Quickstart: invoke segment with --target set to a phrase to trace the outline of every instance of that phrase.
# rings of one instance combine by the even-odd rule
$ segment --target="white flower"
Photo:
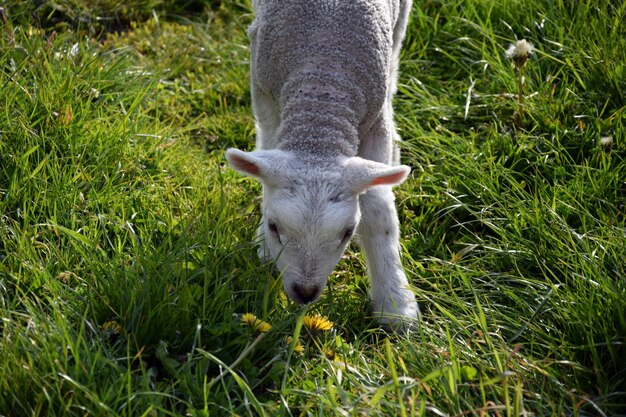
[[[532,44],[528,42],[524,39],[522,39],[513,44],[510,45],[506,52],[506,56],[514,61],[516,67],[521,68],[525,65],[529,57],[533,52],[534,48]]]
[[[73,57],[77,56],[80,50],[79,49],[79,45],[80,44],[77,43],[73,44],[68,54],[68,55]]]
[[[604,150],[608,151],[612,148],[613,144],[613,137],[611,136],[605,136],[600,138],[600,143]]]

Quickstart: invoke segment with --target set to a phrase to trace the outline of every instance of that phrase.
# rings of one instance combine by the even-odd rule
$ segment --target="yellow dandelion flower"
[[[331,329],[334,325],[334,323],[330,321],[325,317],[319,315],[313,316],[306,315],[304,319],[304,326],[311,330],[316,331],[326,331]]]
[[[242,315],[241,320],[242,325],[246,325],[251,328],[254,332],[264,333],[270,330],[272,326],[268,323],[264,321],[257,318],[254,314],[250,313],[246,313]]]
[[[300,355],[303,355],[304,353],[304,349],[300,341],[301,340],[297,340],[295,345],[293,349],[294,352]],[[288,338],[287,336],[286,342],[290,347],[293,341],[293,337],[289,336]]]
[[[327,359],[331,360],[335,359],[336,356],[334,351],[332,349],[328,348],[327,347],[324,351],[324,355],[325,355]]]
[[[111,321],[106,322],[100,327],[105,331],[106,331],[112,334],[120,334],[122,331],[122,327],[117,321],[113,320]]]

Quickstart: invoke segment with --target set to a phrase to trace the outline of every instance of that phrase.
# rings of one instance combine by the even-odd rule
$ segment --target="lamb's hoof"
[[[381,325],[386,331],[401,334],[408,334],[412,331],[416,330],[419,322],[419,309],[416,302],[408,303],[401,308],[397,307],[388,310],[378,311],[374,313]]]

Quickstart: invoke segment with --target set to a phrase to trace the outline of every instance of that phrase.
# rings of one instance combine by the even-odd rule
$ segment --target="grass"
[[[0,415],[206,416],[211,415],[578,415],[626,415],[626,207],[626,61],[625,2],[416,1],[403,55],[401,80],[396,104],[398,125],[404,140],[404,161],[414,168],[410,179],[397,190],[405,265],[422,310],[420,329],[408,336],[387,335],[370,317],[364,263],[356,247],[340,262],[321,301],[304,309],[288,301],[272,268],[257,261],[253,238],[259,215],[259,185],[232,172],[224,163],[223,150],[229,146],[253,147],[254,129],[249,100],[246,27],[253,18],[248,2],[71,1],[61,2],[0,2],[0,277]],[[518,117],[518,75],[504,53],[510,43],[525,37],[537,49],[525,69],[523,117]],[[304,325],[306,315],[320,315],[335,323],[330,331]],[[252,313],[272,326],[267,332],[241,323],[243,313]]]

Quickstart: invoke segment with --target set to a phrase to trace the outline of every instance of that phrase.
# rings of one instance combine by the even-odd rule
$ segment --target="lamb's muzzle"
[[[314,284],[312,285],[301,285],[296,283],[291,286],[291,294],[293,294],[292,298],[299,304],[307,304],[316,301],[319,297],[322,291],[323,287]]]

